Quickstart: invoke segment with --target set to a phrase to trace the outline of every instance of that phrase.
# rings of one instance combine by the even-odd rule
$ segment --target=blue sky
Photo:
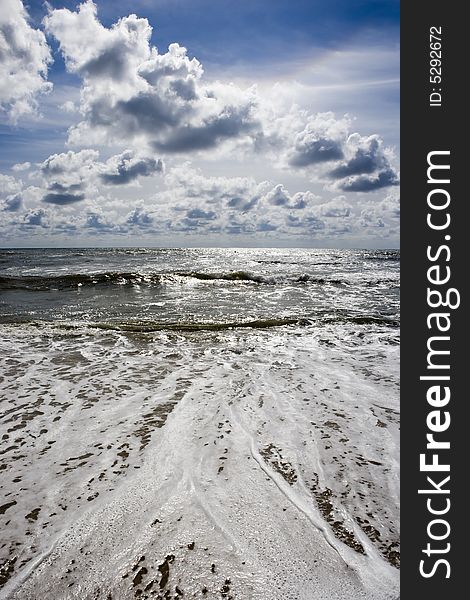
[[[98,2],[100,18],[105,26],[110,26],[118,19],[134,12],[140,16],[145,16],[155,26],[151,42],[162,50],[175,40],[187,47],[191,55],[197,56],[203,64],[230,65],[237,62],[248,65],[254,62],[272,67],[273,57],[281,53],[287,58],[317,51],[321,53],[328,49],[342,48],[348,41],[366,32],[380,39],[386,35],[397,39],[399,23],[399,2],[387,0],[327,0],[240,0],[121,0],[117,2]],[[30,13],[38,25],[45,14],[44,2],[32,2],[27,5],[31,7]],[[50,4],[56,8],[67,7],[73,10],[77,1],[50,0]],[[59,60],[55,68],[62,68]]]
[[[397,247],[399,225],[399,2],[378,1],[192,0],[87,1],[80,9],[77,2],[5,0],[6,9],[0,17],[0,46],[4,57],[0,85],[0,245],[13,245],[244,245],[340,247]]]

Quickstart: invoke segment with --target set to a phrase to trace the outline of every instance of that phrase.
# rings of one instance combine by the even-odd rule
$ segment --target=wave
[[[274,318],[270,319],[259,319],[248,321],[226,322],[200,322],[190,323],[179,322],[175,323],[151,322],[105,323],[96,323],[91,326],[99,329],[136,332],[149,332],[168,331],[187,332],[210,331],[219,331],[242,328],[257,329],[265,329],[290,325],[304,326],[309,324],[308,320],[304,319],[288,318]]]
[[[373,261],[373,260],[380,261],[400,261],[400,250],[387,250],[385,251],[377,251],[373,253],[367,253],[364,257],[365,259]]]
[[[40,291],[47,291],[53,289],[71,289],[83,286],[110,285],[115,284],[122,285],[137,284],[142,282],[155,283],[160,283],[160,275],[144,274],[125,272],[103,272],[105,273],[87,274],[76,274],[41,276],[20,276],[0,277],[0,290],[17,290]]]
[[[297,317],[260,318],[251,320],[207,322],[176,322],[154,321],[148,320],[142,321],[73,322],[53,321],[41,321],[26,319],[12,319],[0,318],[0,323],[19,326],[27,325],[39,328],[50,326],[64,330],[96,329],[114,331],[141,333],[149,333],[163,331],[188,332],[233,330],[234,329],[265,329],[289,326],[304,327],[334,324],[373,325],[395,328],[400,326],[399,320],[392,318],[362,315],[338,315],[328,316],[324,315],[313,318]]]
[[[0,291],[13,290],[40,291],[75,289],[81,287],[119,285],[168,285],[181,283],[185,279],[192,279],[204,281],[228,281],[246,283],[252,283],[268,285],[287,284],[347,285],[346,281],[339,279],[332,279],[304,274],[264,276],[255,274],[245,271],[238,271],[214,273],[192,271],[188,272],[158,273],[110,272],[86,274],[81,273],[62,275],[36,276],[0,276]]]
[[[238,271],[223,273],[211,273],[190,271],[192,272],[179,272],[174,274],[178,276],[192,278],[200,280],[213,280],[236,281],[259,283],[270,283],[269,278],[257,275],[244,271]]]

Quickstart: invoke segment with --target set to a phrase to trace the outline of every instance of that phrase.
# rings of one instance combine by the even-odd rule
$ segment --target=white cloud
[[[297,167],[305,167],[327,162],[337,161],[343,158],[343,145],[346,139],[351,123],[347,117],[340,119],[336,119],[334,113],[328,112],[309,116],[306,118],[307,122],[303,130],[295,135],[292,146],[288,151],[287,161],[290,166]]]
[[[203,68],[197,60],[188,58],[186,49],[175,43],[170,45],[166,54],[159,54],[156,48],[150,45],[151,28],[147,20],[133,15],[122,18],[110,28],[104,27],[98,19],[96,5],[90,0],[79,6],[76,13],[67,9],[51,10],[45,21],[46,30],[58,40],[69,71],[78,74],[83,81],[80,109],[84,119],[70,131],[70,142],[76,144],[125,142],[132,141],[138,145],[146,144],[155,150],[171,153],[210,149],[224,141],[251,135],[259,125],[254,116],[255,96],[251,90],[243,91],[235,86],[218,84],[206,85],[202,82]]]
[[[132,210],[127,216],[124,224],[132,228],[136,227],[141,228],[148,228],[154,226],[154,217],[143,205],[139,205]]]
[[[42,180],[42,186],[23,189],[21,182],[12,177],[3,177],[3,208],[0,217],[4,231],[46,231],[53,235],[65,234],[86,236],[95,235],[206,235],[258,237],[322,240],[337,238],[358,239],[366,237],[385,238],[395,235],[398,221],[399,200],[395,192],[383,200],[366,196],[355,196],[355,201],[345,195],[321,197],[308,190],[293,193],[284,185],[247,177],[206,176],[188,163],[171,169],[162,179],[164,186],[143,200],[132,200],[134,191],[128,187],[112,185],[113,195],[106,192],[112,188],[103,182],[101,175],[113,171],[115,165],[120,165],[126,154],[116,155],[104,162],[97,160],[97,151],[85,150],[53,155],[41,164],[35,176]],[[17,194],[24,196],[28,200],[17,206]],[[146,165],[145,161],[137,160],[132,164]],[[122,194],[119,198],[113,193],[116,189]]]
[[[321,239],[332,237],[363,235],[365,226],[376,232],[381,228],[380,237],[386,236],[397,223],[398,198],[393,193],[383,201],[373,200],[368,197],[356,197],[356,202],[344,195],[329,197],[321,197],[308,190],[292,193],[283,184],[274,184],[268,181],[257,182],[252,178],[206,177],[199,171],[186,164],[169,171],[165,178],[168,191],[159,193],[155,198],[156,206],[146,205],[147,226],[164,223],[167,230],[189,233],[254,234],[300,236]]]
[[[72,151],[65,153],[50,155],[40,166],[40,171],[47,189],[42,201],[50,204],[62,206],[82,201],[92,189],[92,179],[95,173],[99,151],[88,149],[76,153]]]
[[[74,102],[70,100],[68,100],[58,106],[60,109],[67,113],[74,113],[78,110]]]
[[[274,86],[272,99],[263,98],[254,86],[243,89],[233,83],[206,80],[201,62],[188,56],[187,50],[176,43],[171,44],[163,55],[150,43],[152,28],[146,19],[132,15],[122,18],[110,27],[105,27],[98,18],[96,4],[88,0],[73,11],[66,9],[51,9],[44,22],[47,31],[58,40],[69,71],[78,75],[83,81],[79,111],[83,119],[69,130],[69,142],[76,145],[93,144],[129,144],[140,150],[153,151],[163,154],[191,154],[206,151],[205,156],[220,158],[222,149],[230,150],[232,156],[240,157],[236,150],[243,150],[246,158],[254,153],[265,154],[279,167],[305,173],[310,179],[343,191],[370,191],[395,184],[399,179],[391,164],[382,140],[376,134],[365,138],[351,131],[352,120],[348,115],[338,118],[331,112],[312,113],[295,105],[288,106],[285,92],[277,99]]]
[[[378,205],[382,213],[389,218],[398,220],[400,217],[400,195],[398,191],[390,194],[384,199]]]
[[[20,192],[23,186],[22,182],[14,177],[2,174],[0,174],[0,198],[3,198],[10,194]]]
[[[41,175],[44,189],[43,202],[59,206],[71,205],[82,201],[88,198],[97,197],[98,193],[97,184],[109,186],[125,185],[137,181],[139,177],[147,177],[163,171],[163,164],[161,160],[150,157],[136,155],[133,151],[126,151],[121,154],[112,156],[104,163],[99,161],[99,151],[91,149],[85,149],[78,152],[70,151],[64,153],[51,155],[45,161],[39,165],[39,174]]]
[[[309,191],[290,193],[285,186],[266,181],[258,182],[251,178],[204,177],[201,172],[187,165],[171,170],[166,177],[168,191],[158,194],[155,201],[159,204],[154,209],[156,220],[165,222],[167,227],[181,232],[222,233],[243,234],[270,233],[310,236],[327,235],[333,222],[340,220],[344,224],[352,214],[352,207],[343,196],[325,200]],[[148,214],[152,217],[152,211]]]
[[[50,226],[49,216],[47,212],[41,208],[28,211],[23,217],[20,223],[20,227],[24,229],[34,228],[38,227],[46,229]]]
[[[348,203],[345,196],[340,196],[322,203],[318,208],[318,215],[324,217],[330,217],[334,218],[339,217],[349,217],[353,208],[350,203]]]
[[[49,8],[44,29],[58,40],[68,70],[81,80],[79,87],[60,85],[43,101],[41,127],[70,127],[68,142],[79,146],[74,151],[54,153],[41,163],[17,162],[0,182],[0,219],[5,227],[79,235],[99,234],[218,234],[224,242],[230,235],[288,237],[304,236],[314,239],[396,234],[400,203],[394,186],[398,181],[395,158],[379,134],[365,135],[356,132],[369,124],[365,119],[359,128],[355,117],[342,113],[350,105],[348,93],[356,77],[343,79],[352,61],[341,56],[348,68],[340,72],[309,65],[304,85],[292,81],[299,73],[290,73],[278,83],[262,81],[259,89],[252,85],[253,79],[230,84],[227,73],[219,73],[220,81],[209,80],[201,63],[176,42],[161,54],[150,42],[152,29],[147,20],[130,14],[109,27],[100,22],[95,4],[88,0],[74,10]],[[2,12],[0,19],[0,52],[2,59],[16,47],[17,57],[30,56],[24,82],[35,72],[37,88],[28,84],[30,92],[21,91],[21,85],[8,93],[21,95],[2,104],[13,118],[20,113],[23,100],[34,111],[37,93],[49,89],[46,81],[49,52],[42,31],[31,29],[20,0],[5,0],[20,25],[13,37]],[[16,40],[17,36],[44,51],[42,62],[35,59]],[[336,113],[329,111],[331,95],[342,95],[344,99]],[[212,172],[229,176],[208,177],[189,163],[180,163],[181,158]],[[330,89],[327,102],[318,105],[316,89]],[[18,178],[23,174],[36,184],[28,187]],[[34,153],[21,159],[38,160]],[[256,177],[232,177],[234,173]],[[382,62],[375,56],[376,68]]]
[[[28,21],[28,15],[21,0],[2,0],[2,5],[0,13],[0,109],[6,113],[11,121],[16,122],[20,116],[37,112],[36,96],[40,93],[50,92],[52,84],[47,81],[48,64],[52,61],[50,50],[43,32],[32,27]]]
[[[31,163],[29,162],[22,162],[24,163],[19,163],[15,164],[12,166],[12,170],[16,172],[20,172],[28,170],[31,168]]]
[[[0,174],[0,206],[2,211],[12,212],[16,212],[21,208],[23,201],[22,193],[23,189],[23,185],[22,181],[10,176]]]

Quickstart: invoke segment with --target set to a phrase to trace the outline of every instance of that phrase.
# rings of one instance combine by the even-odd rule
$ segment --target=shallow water
[[[0,598],[169,598],[306,599],[397,598],[399,554],[398,462],[399,408],[398,253],[375,251],[259,250],[125,250],[4,251],[0,253],[1,441],[2,462],[0,524],[2,530]]]

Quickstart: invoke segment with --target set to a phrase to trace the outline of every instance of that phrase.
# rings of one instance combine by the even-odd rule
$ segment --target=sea
[[[85,249],[0,249],[0,598],[28,600],[68,599],[93,600],[143,599],[312,600],[398,599],[399,595],[399,254],[398,250],[89,248]]]

